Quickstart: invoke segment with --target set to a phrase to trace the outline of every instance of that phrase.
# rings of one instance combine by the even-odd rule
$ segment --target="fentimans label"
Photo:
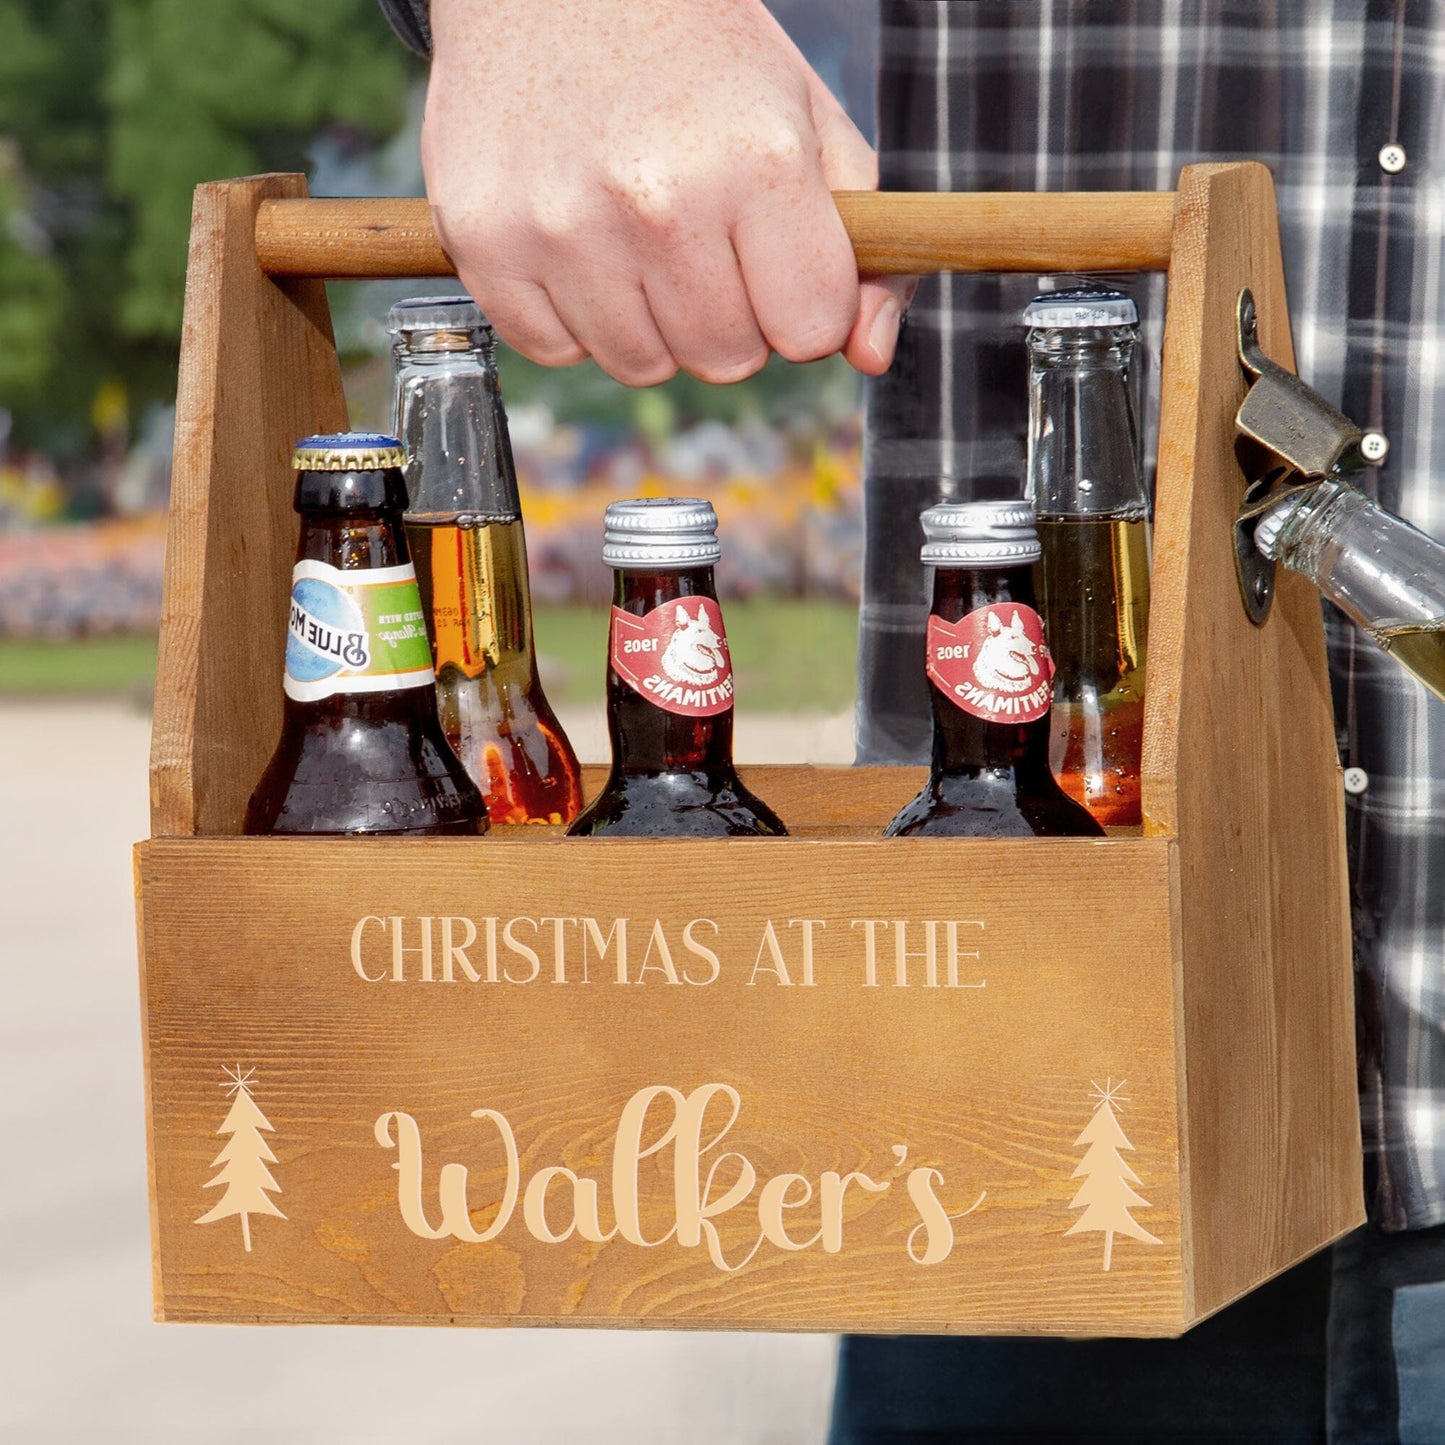
[[[715,599],[695,596],[668,602],[639,617],[614,607],[612,611],[610,656],[613,669],[630,687],[666,711],[687,717],[715,716],[732,708],[734,691],[730,656],[719,604]]]
[[[434,669],[413,565],[346,571],[309,558],[294,566],[285,662],[284,691],[296,701],[317,701],[335,694],[390,691],[433,684]]]
[[[930,681],[961,710],[985,720],[1009,723],[1030,723],[1049,714],[1054,666],[1044,638],[1043,623],[1038,613],[1026,605],[1007,603],[979,608],[953,624],[933,614],[928,618],[926,666]]]

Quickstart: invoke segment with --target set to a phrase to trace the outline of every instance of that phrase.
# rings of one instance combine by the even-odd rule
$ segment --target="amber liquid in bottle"
[[[929,781],[919,795],[899,812],[885,830],[885,836],[971,836],[975,837],[1102,836],[1104,830],[1092,815],[1064,792],[1049,767],[1049,717],[1022,723],[981,718],[957,705],[935,684],[930,687],[933,722],[932,763]],[[1003,567],[937,567],[931,613],[952,624],[981,608],[1012,603],[1033,608],[1034,596],[1029,565]]]
[[[1375,629],[1370,632],[1372,637],[1437,696],[1445,700],[1445,617],[1436,622],[1428,623],[1412,623]]]
[[[784,836],[787,829],[769,807],[745,788],[737,778],[732,761],[732,707],[711,716],[691,717],[674,713],[654,703],[630,686],[609,663],[607,686],[608,724],[614,762],[605,789],[568,830],[575,836]],[[613,601],[619,609],[641,617],[667,602],[699,596],[717,601],[711,566],[678,571],[617,571]]]
[[[428,684],[386,692],[337,693],[313,702],[285,697],[281,739],[249,802],[243,827],[247,834],[357,834],[474,835],[488,831],[482,799],[441,732],[433,688]],[[320,561],[343,570],[394,567],[410,560],[398,516],[406,498],[399,474],[393,474],[400,497],[395,513],[349,510],[342,516],[303,508],[298,558]],[[340,473],[304,473],[299,489],[325,490]]]
[[[532,631],[524,536],[520,518],[479,521],[477,525],[459,526],[455,517],[435,520],[424,514],[409,514],[407,525],[436,665],[439,715],[446,737],[482,791],[492,823],[567,823],[576,817],[582,803],[578,761],[539,685]]]
[[[1150,584],[1150,522],[1145,518],[1039,516],[1038,531],[1042,550],[1040,598],[1056,668],[1051,726],[1050,763],[1063,789],[1107,826],[1132,825],[1141,822],[1140,781]]]

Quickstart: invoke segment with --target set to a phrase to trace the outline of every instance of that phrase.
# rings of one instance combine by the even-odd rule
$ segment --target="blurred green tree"
[[[64,303],[64,278],[60,264],[50,252],[44,236],[30,220],[23,172],[14,143],[0,141],[0,297],[6,298],[0,308],[0,399],[9,398],[12,403],[40,401],[46,376],[54,366],[58,348],[54,322]]]
[[[343,123],[378,138],[400,126],[406,89],[417,71],[382,22],[374,0],[194,0],[112,0],[112,62],[105,87],[111,114],[108,173],[116,194],[128,204],[132,220],[120,321],[131,335],[173,337],[179,329],[191,190],[199,180],[276,169],[305,169],[306,145],[325,125]]]
[[[75,0],[0,0],[0,359],[0,406],[12,410],[17,439],[62,452],[82,449],[89,440],[91,403],[103,382],[123,380],[135,408],[173,393],[192,188],[203,180],[272,169],[305,169],[306,146],[328,125],[344,124],[371,138],[389,135],[401,122],[406,92],[420,66],[390,35],[373,0]]]

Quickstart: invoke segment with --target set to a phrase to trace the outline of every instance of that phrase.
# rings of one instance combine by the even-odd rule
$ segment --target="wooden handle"
[[[834,197],[864,274],[918,274],[937,271],[1032,273],[1165,270],[1170,260],[1174,192],[1095,193],[981,193],[963,194],[839,192]],[[427,201],[419,198],[275,199],[262,202],[256,219],[256,253],[262,269],[268,274],[328,278],[376,279],[455,274],[455,267],[435,234]]]

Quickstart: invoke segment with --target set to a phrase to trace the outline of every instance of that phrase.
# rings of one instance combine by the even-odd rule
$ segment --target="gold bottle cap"
[[[406,454],[397,438],[384,434],[360,432],[312,435],[297,443],[292,454],[292,467],[298,471],[370,471],[403,467]]]

